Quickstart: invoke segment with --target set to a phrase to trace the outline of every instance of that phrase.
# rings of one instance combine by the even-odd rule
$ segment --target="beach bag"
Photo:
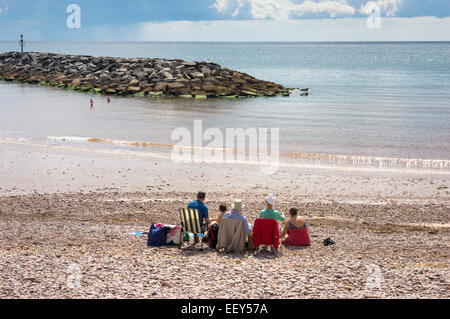
[[[218,239],[218,234],[219,228],[218,224],[214,224],[209,227],[209,247],[214,249],[217,247]]]
[[[173,226],[175,227],[171,227],[167,234],[166,243],[168,245],[178,245],[180,244],[181,232],[181,226]]]
[[[149,231],[147,245],[148,246],[158,247],[166,245],[166,243],[168,228],[166,227],[156,227],[153,223]]]

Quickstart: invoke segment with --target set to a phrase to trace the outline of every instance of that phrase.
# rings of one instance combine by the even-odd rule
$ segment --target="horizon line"
[[[450,40],[406,40],[364,41],[243,41],[245,40],[239,41],[210,41],[206,40],[190,41],[69,41],[47,40],[24,40],[25,42],[32,43],[265,43],[269,44],[294,43],[316,44],[327,43],[339,44],[340,43],[344,44],[349,43],[450,43]],[[14,43],[20,41],[20,39],[16,40],[0,40],[0,43]]]

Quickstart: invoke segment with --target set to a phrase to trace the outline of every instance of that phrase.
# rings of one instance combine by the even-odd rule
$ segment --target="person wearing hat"
[[[278,221],[284,222],[285,221],[285,217],[279,212],[275,210],[274,211],[274,207],[276,199],[275,195],[271,194],[265,198],[266,208],[265,210],[260,211],[259,218],[264,219],[274,219]]]
[[[190,209],[194,209],[198,210],[200,222],[200,227],[204,228],[203,227],[204,221],[207,223],[211,223],[211,219],[209,217],[208,207],[205,204],[206,197],[206,193],[204,192],[198,192],[197,196],[197,200],[195,200],[189,203],[187,208]],[[197,234],[194,234],[194,242],[196,243],[200,242]]]
[[[253,239],[252,226],[248,221],[246,217],[242,215],[242,211],[245,206],[242,200],[238,199],[237,198],[232,205],[232,210],[224,215],[223,218],[228,218],[242,221],[244,229],[245,234],[248,236],[248,247],[249,249],[253,249]]]

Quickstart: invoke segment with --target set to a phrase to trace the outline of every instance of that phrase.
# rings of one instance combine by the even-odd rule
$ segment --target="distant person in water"
[[[90,109],[92,110],[94,106],[94,102],[92,98],[90,100]]]
[[[300,216],[298,214],[298,210],[295,208],[291,208],[289,212],[289,218],[280,237],[282,240],[288,234],[288,238],[281,242],[285,245],[292,246],[310,246],[310,238],[305,220]]]
[[[107,98],[107,102],[108,104],[112,101],[111,100],[108,96]]]
[[[204,192],[199,192],[197,195],[197,199],[189,203],[187,208],[190,209],[194,209],[198,210],[200,222],[200,226],[203,229],[204,222],[206,222],[205,226],[208,226],[206,225],[212,221],[209,217],[208,207],[205,204],[206,197],[206,193]],[[197,234],[194,234],[194,242],[196,243],[200,242]]]

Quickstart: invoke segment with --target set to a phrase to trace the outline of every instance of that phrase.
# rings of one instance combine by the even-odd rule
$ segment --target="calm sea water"
[[[41,143],[62,143],[71,140],[52,139],[48,137],[73,137],[72,142],[92,137],[120,141],[135,141],[173,144],[171,133],[177,127],[192,129],[194,120],[203,120],[203,128],[216,127],[225,132],[225,128],[280,128],[280,151],[288,153],[341,155],[412,159],[442,159],[449,166],[450,154],[450,43],[141,43],[31,43],[26,44],[26,50],[33,51],[100,56],[168,58],[215,62],[227,67],[248,73],[258,78],[276,82],[292,88],[310,88],[310,97],[294,95],[290,97],[199,101],[176,99],[144,99],[116,98],[108,105],[101,96],[95,96],[95,110],[89,110],[89,95],[42,87],[0,82],[0,139],[19,139]],[[0,42],[0,52],[18,50],[18,42]]]

